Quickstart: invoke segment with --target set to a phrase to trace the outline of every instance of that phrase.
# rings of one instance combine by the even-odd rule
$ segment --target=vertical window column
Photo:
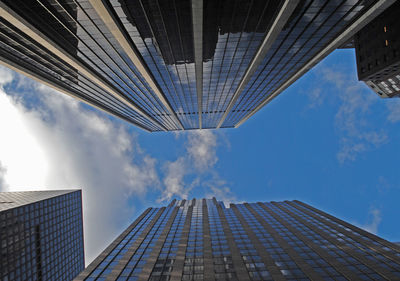
[[[202,129],[202,103],[203,97],[202,93],[203,89],[203,0],[191,0],[192,8],[192,13],[193,35],[193,39],[195,62],[195,72],[197,99],[198,106],[199,124],[199,129]]]
[[[289,245],[287,241],[284,240],[278,232],[265,221],[257,211],[252,208],[249,204],[245,203],[245,207],[252,213],[261,224],[273,237],[278,244],[297,265],[311,280],[324,280],[319,274],[315,272],[311,266],[307,264],[301,256]],[[273,217],[277,220],[283,224],[278,216],[270,212]],[[295,232],[292,230],[293,233],[297,236]],[[270,210],[264,209],[268,212]],[[284,225],[289,229],[291,228]]]
[[[171,273],[171,279],[174,280],[181,280],[183,271],[185,256],[188,240],[188,238],[190,230],[191,221],[193,210],[193,203],[189,206],[186,217],[181,236],[181,239],[178,246],[178,249],[175,263],[174,264],[173,270]],[[190,200],[188,203],[187,201],[184,203],[190,204]]]
[[[221,205],[219,205],[215,198],[213,200],[217,207],[218,212],[228,244],[232,256],[232,260],[236,273],[238,280],[243,281],[251,280],[249,275],[246,267],[244,263],[239,250],[234,240],[233,234],[230,228],[223,210],[222,209]]]
[[[120,259],[118,263],[107,277],[106,279],[107,281],[116,280],[121,272],[125,267],[129,261],[130,259],[135,253],[142,243],[146,238],[148,234],[152,229],[153,227],[157,222],[164,211],[167,211],[165,207],[161,207],[163,208],[160,208],[156,215],[153,219],[140,235],[138,238],[131,246],[126,252],[122,258]]]
[[[232,208],[237,217],[248,235],[251,241],[251,242],[256,249],[260,256],[262,261],[263,262],[274,279],[285,280],[287,280],[286,279],[276,265],[274,261],[270,255],[269,254],[267,250],[259,240],[256,235],[252,230],[250,226],[245,219],[238,209],[236,205],[232,204]]]
[[[389,280],[394,280],[398,278],[398,276],[394,276],[389,270],[380,266],[374,262],[365,257],[363,253],[360,253],[358,249],[351,248],[344,243],[343,242],[339,242],[336,238],[332,238],[329,234],[315,227],[307,221],[302,218],[286,208],[285,208],[277,204],[275,205],[287,213],[294,218],[308,227],[314,229],[314,231],[320,235],[325,239],[340,249],[344,251],[359,261],[359,262],[372,269]],[[317,219],[317,215],[308,212],[308,215],[316,219]],[[356,237],[354,241],[361,242],[359,238]]]
[[[120,235],[91,263],[90,264],[79,276],[74,279],[76,281],[81,281],[85,280],[85,278],[89,276],[91,272],[97,268],[104,259],[108,257],[109,254],[113,251],[115,247],[117,247],[126,236],[139,224],[142,220],[152,209],[153,208],[148,208]]]
[[[322,258],[326,262],[347,278],[351,280],[358,280],[358,275],[351,271],[329,254],[323,249],[305,236],[272,211],[263,204],[259,202],[259,206],[267,212],[293,233],[297,237]]]
[[[340,232],[348,236],[356,241],[360,239],[350,231],[346,230],[346,227],[357,233],[359,233],[364,236],[371,240],[379,243],[383,246],[392,249],[394,248],[394,251],[400,251],[400,247],[366,231],[330,215],[312,207],[304,203],[299,201],[294,201],[298,204],[304,207],[305,209],[300,210],[296,204],[292,202],[287,202],[287,203],[300,211],[305,212],[319,221]],[[382,249],[384,248],[369,243],[365,243],[364,239],[359,242],[370,248],[374,251],[387,257],[392,260],[396,261],[400,264],[398,256],[395,255],[393,251],[388,252]],[[320,216],[316,216],[308,210],[314,211],[316,213],[326,218],[324,221]],[[336,223],[343,226],[345,228],[341,228],[328,220],[331,220]]]
[[[211,281],[215,280],[213,256],[212,255],[212,246],[210,234],[210,230],[209,219],[207,203],[206,199],[202,199],[203,221],[203,251],[204,257],[203,255],[204,261],[204,280]]]
[[[139,276],[138,280],[140,281],[144,281],[148,280],[148,276],[150,276],[158,257],[161,251],[161,249],[171,228],[172,224],[174,221],[178,212],[179,208],[180,207],[174,207],[174,209],[162,232],[154,246],[152,251],[147,259],[147,262],[143,268],[143,269]]]

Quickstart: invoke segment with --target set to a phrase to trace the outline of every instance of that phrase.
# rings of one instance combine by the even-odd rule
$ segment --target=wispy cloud
[[[174,161],[165,163],[164,170],[166,175],[163,181],[165,188],[162,192],[162,194],[158,201],[159,202],[170,200],[174,196],[178,196],[184,199],[187,199],[189,190],[185,185],[184,178],[188,171],[186,164],[186,160],[183,156]]]
[[[9,83],[12,82],[13,78],[13,72],[6,68],[2,66],[0,66],[0,86],[3,87],[4,85]]]
[[[381,212],[379,209],[375,208],[371,208],[369,212],[369,222],[365,225],[359,226],[363,229],[371,233],[376,234],[378,233],[378,227],[382,220]]]
[[[341,104],[335,118],[336,128],[341,135],[339,152],[337,153],[337,157],[340,163],[346,162],[347,160],[354,161],[360,153],[371,150],[380,146],[389,139],[385,130],[372,127],[369,118],[370,107],[377,101],[378,97],[368,91],[365,85],[360,82],[351,82],[343,78],[343,82],[339,84],[336,83]]]
[[[321,88],[317,87],[309,91],[307,91],[308,98],[310,102],[308,106],[310,108],[315,108],[321,105],[322,105],[323,101],[324,101],[325,97]]]
[[[158,201],[160,202],[169,200],[175,196],[180,198],[187,199],[192,190],[199,187],[203,188],[207,197],[211,197],[219,194],[218,198],[222,200],[222,196],[226,199],[230,198],[234,198],[229,188],[225,182],[219,178],[218,174],[215,170],[215,166],[218,161],[217,153],[217,149],[219,145],[216,133],[209,130],[196,130],[187,132],[179,133],[175,136],[178,138],[185,137],[185,153],[177,158],[175,161],[168,162],[164,164],[164,168],[165,176],[163,180],[164,186],[163,192]]]
[[[387,104],[388,112],[389,110],[388,120],[394,123],[400,121],[400,99],[396,98],[395,98],[391,100]]]
[[[321,104],[324,99],[333,98],[325,96],[323,99],[320,93],[325,89],[330,88],[329,92],[334,92],[338,94],[333,97],[338,98],[339,106],[335,118],[335,129],[340,138],[339,141],[339,150],[337,153],[337,158],[340,163],[356,160],[361,153],[372,150],[387,142],[388,136],[385,130],[381,128],[373,127],[371,120],[372,108],[380,99],[370,91],[370,90],[363,82],[359,82],[349,78],[345,71],[335,70],[321,66],[317,69],[319,85],[308,95],[311,103],[311,108]]]
[[[216,134],[208,130],[197,130],[188,134],[187,147],[187,151],[193,164],[198,171],[205,171],[213,167],[217,163],[218,159],[216,153],[217,143],[217,139]]]
[[[378,184],[377,188],[380,193],[386,193],[390,192],[393,188],[398,188],[398,186],[397,184],[393,184],[389,179],[384,176],[379,176],[378,179]]]
[[[214,173],[212,177],[209,181],[204,181],[204,186],[208,187],[208,192],[207,190],[206,196],[207,198],[216,197],[218,201],[223,201],[227,207],[230,203],[238,203],[237,197],[236,196],[231,190],[226,180],[220,178],[220,176],[216,173]]]

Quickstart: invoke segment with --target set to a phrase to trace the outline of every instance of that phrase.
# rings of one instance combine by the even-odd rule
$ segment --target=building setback
[[[385,98],[392,97],[400,97],[400,23],[399,19],[400,9],[400,1],[397,1],[367,25],[354,37],[355,41],[357,68],[359,80],[363,81],[380,96]]]
[[[331,52],[346,43],[364,26],[396,0],[339,1],[335,0],[279,0],[273,1],[255,0],[139,0],[0,0],[0,62],[9,67],[58,90],[134,124],[148,131],[163,131],[206,128],[238,127]]]
[[[167,207],[157,208],[149,208],[95,259],[75,280],[180,280],[306,280],[400,280],[400,247],[299,201],[233,204],[228,208],[214,199],[172,201]]]
[[[65,190],[63,191],[38,191],[16,192],[0,192],[0,199],[0,280],[4,281],[25,280],[34,280],[38,281],[51,280],[69,281],[76,277],[85,267],[84,256],[81,190]]]

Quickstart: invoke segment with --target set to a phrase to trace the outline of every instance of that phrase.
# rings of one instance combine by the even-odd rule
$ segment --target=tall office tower
[[[50,280],[71,281],[85,268],[84,257],[81,190],[67,190],[63,191],[38,191],[16,192],[0,192],[0,281],[29,280],[41,281]]]
[[[400,12],[400,1],[397,1],[355,35],[355,40],[357,67],[359,80],[363,81],[373,90],[382,97],[400,97],[400,22],[399,18]]]
[[[7,66],[56,89],[121,118],[149,131],[162,131],[204,128],[238,127],[332,51],[346,43],[366,24],[378,15],[395,0],[232,0],[0,0],[0,61]]]
[[[241,280],[400,280],[400,247],[299,201],[233,204],[228,208],[214,199],[172,201],[167,207],[148,209],[95,259],[75,280],[148,280],[152,281],[171,280]]]

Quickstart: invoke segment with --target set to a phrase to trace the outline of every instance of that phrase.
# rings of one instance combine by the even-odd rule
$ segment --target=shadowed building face
[[[349,280],[396,280],[400,278],[400,247],[299,201],[233,204],[228,208],[214,199],[172,201],[168,206],[160,208],[149,208],[91,263],[75,280],[208,280]]]
[[[381,97],[385,98],[400,97],[400,22],[397,17],[400,13],[400,2],[397,1],[367,25],[354,37],[357,63],[358,79],[363,81],[374,91]]]
[[[163,131],[204,128],[236,127],[240,125],[332,51],[346,42],[362,27],[385,9],[393,0],[338,1],[294,0],[267,1],[261,0],[161,0],[140,0],[136,1],[116,0],[75,0],[71,1],[29,0],[3,0],[0,4],[0,61],[5,65],[43,83],[149,131]]]
[[[85,267],[84,256],[81,190],[61,190],[59,191],[0,192],[0,239],[1,243],[0,254],[0,279],[5,281],[18,280],[63,280],[68,281],[74,279]]]

